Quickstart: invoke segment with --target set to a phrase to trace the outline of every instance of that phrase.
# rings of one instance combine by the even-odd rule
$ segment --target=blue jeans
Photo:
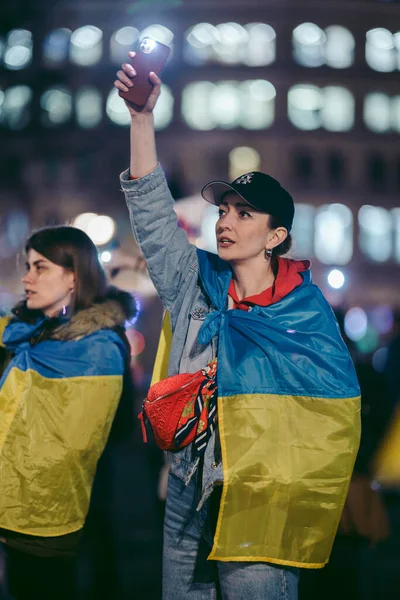
[[[187,486],[173,474],[169,474],[164,530],[163,575],[163,600],[297,600],[299,569],[260,562],[256,563],[207,561],[207,557],[211,549],[220,499],[220,493],[216,490],[200,511],[195,511],[199,498],[199,487],[196,482],[199,470]]]

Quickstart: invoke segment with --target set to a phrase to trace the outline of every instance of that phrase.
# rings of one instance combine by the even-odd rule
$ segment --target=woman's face
[[[50,317],[55,316],[61,312],[64,306],[69,306],[74,288],[75,279],[74,274],[60,266],[52,262],[31,248],[27,255],[27,263],[26,261],[27,272],[22,280],[25,290],[27,308],[37,310],[41,310],[46,315]]]
[[[281,242],[274,240],[276,230],[271,230],[269,226],[269,215],[260,212],[250,206],[237,194],[233,192],[225,195],[219,206],[219,218],[216,224],[216,231],[218,254],[222,259],[231,262],[242,262],[249,259],[260,258],[264,260],[266,248],[272,248]]]

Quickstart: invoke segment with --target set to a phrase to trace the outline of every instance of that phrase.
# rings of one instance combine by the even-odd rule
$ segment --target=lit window
[[[274,62],[276,54],[276,35],[274,30],[271,26],[264,23],[251,23],[244,26],[234,22],[227,22],[215,26],[208,23],[198,23],[187,31],[185,36],[184,55],[185,60],[194,65],[202,65],[208,62],[216,62],[224,64],[245,64],[249,66],[264,66]]]
[[[293,32],[293,47],[294,57],[297,63],[303,66],[310,67],[317,67],[322,66],[325,62],[325,52],[324,47],[326,40],[326,35],[322,29],[313,23],[306,22],[295,28]]]
[[[354,341],[358,341],[366,335],[368,327],[368,318],[366,312],[362,309],[358,307],[354,307],[346,312],[344,323],[344,329],[347,336],[350,340]]]
[[[274,30],[270,25],[263,23],[252,23],[244,26],[248,34],[248,39],[246,47],[244,48],[242,62],[250,67],[256,66],[265,66],[274,62],[276,57],[276,34]]]
[[[394,256],[396,261],[400,263],[400,208],[395,208],[391,211],[393,218],[395,235],[394,252]]]
[[[57,66],[67,61],[69,54],[70,37],[72,32],[68,29],[64,28],[60,28],[51,32],[45,37],[43,45],[43,61],[46,66]]]
[[[321,112],[323,105],[323,95],[321,90],[316,86],[308,84],[294,85],[288,92],[288,116],[293,125],[302,130],[313,130],[317,129],[322,125]]]
[[[400,133],[400,96],[395,96],[397,97],[392,98],[391,113],[391,121],[392,129],[397,132]]]
[[[369,94],[365,97],[364,104],[364,121],[367,127],[371,130],[380,133],[386,132],[390,129],[391,113],[391,102],[389,96],[383,93],[374,92]]]
[[[323,127],[329,131],[335,131],[337,132],[350,130],[354,126],[355,106],[354,95],[348,89],[338,86],[329,86],[324,88],[324,103],[322,113],[322,117]]]
[[[12,70],[19,70],[27,67],[32,62],[32,50],[33,46],[32,35],[30,31],[23,29],[14,29],[8,33],[4,54],[4,64],[7,69]]]
[[[250,129],[259,129],[268,127],[273,123],[276,91],[272,84],[264,80],[249,80],[244,82],[226,81],[216,83],[206,82],[191,83],[184,88],[182,96],[182,113],[187,124],[193,129],[208,130],[218,127],[227,129],[241,126]]]
[[[260,154],[253,148],[245,146],[241,146],[233,149],[229,154],[229,176],[231,180],[234,180],[244,173],[259,170],[261,161]]]
[[[185,122],[193,129],[201,130],[205,131],[214,129],[217,125],[215,118],[211,111],[211,98],[216,87],[212,82],[202,81],[188,84],[183,90],[182,95],[182,112]]]
[[[173,116],[174,98],[171,89],[167,86],[163,84],[161,88],[161,93],[154,111],[154,125],[156,130],[161,130],[167,127],[171,123]]]
[[[248,80],[240,84],[239,89],[241,96],[241,112],[239,118],[240,125],[248,129],[254,130],[259,129],[263,129],[271,126],[274,121],[275,113],[275,105],[276,89],[271,83],[265,80]]]
[[[397,67],[399,71],[400,69],[400,31],[398,31],[398,32],[394,34],[394,40],[396,48],[397,54]]]
[[[102,100],[100,92],[95,88],[90,86],[87,86],[80,88],[76,95],[76,118],[79,125],[83,128],[92,128],[96,126],[100,123],[102,116]]]
[[[288,113],[290,121],[298,128],[304,130],[312,130],[323,127],[329,131],[347,131],[353,127],[355,108],[354,98],[351,92],[345,88],[337,86],[331,86],[321,89],[314,85],[306,84],[301,84],[292,87],[289,91],[288,96]]]
[[[174,36],[173,32],[165,26],[158,24],[154,24],[145,28],[141,33],[139,38],[149,37],[154,39],[159,42],[171,47],[173,42]]]
[[[214,45],[215,56],[219,62],[230,64],[237,64],[241,62],[243,52],[243,48],[247,46],[249,35],[245,28],[237,23],[232,22],[217,24],[218,39]]]
[[[135,44],[139,37],[139,30],[131,26],[126,26],[113,33],[110,42],[110,57],[113,62],[119,64],[128,60],[128,52],[134,49]]]
[[[213,253],[217,254],[217,247],[215,227],[219,217],[218,210],[217,206],[206,203],[207,205],[204,209],[202,217],[201,226],[201,235],[202,247],[206,250]]]
[[[297,258],[302,258],[314,255],[313,254],[313,238],[314,228],[315,208],[309,204],[296,203],[295,217],[294,218],[292,232],[294,242],[293,249],[294,253]]]
[[[352,214],[349,208],[341,203],[321,206],[317,211],[315,222],[315,236],[314,240],[315,252],[316,257],[324,264],[333,264],[342,265],[346,264],[351,260],[353,251],[353,219]]]
[[[123,99],[119,96],[117,88],[113,88],[110,92],[107,99],[106,104],[106,111],[107,115],[112,122],[118,125],[125,126],[129,126],[130,122],[130,115]]]
[[[328,66],[339,69],[350,67],[354,61],[355,39],[351,32],[347,29],[341,26],[328,26],[325,30],[327,38],[325,50],[325,61]]]
[[[208,23],[198,23],[186,32],[186,38],[184,48],[184,57],[187,62],[194,65],[201,65],[213,58],[214,53],[213,49],[214,45],[219,39],[219,33],[216,27]]]
[[[392,220],[389,211],[381,207],[376,207],[365,205],[360,208],[358,215],[359,231],[359,240],[360,248],[364,255],[376,262],[385,262],[391,257],[392,251]]]
[[[174,100],[170,88],[163,84],[161,90],[161,94],[154,111],[154,122],[156,130],[161,130],[168,126],[172,120]],[[106,103],[106,113],[110,120],[117,125],[126,126],[130,126],[130,116],[124,100],[119,95],[117,90],[114,87],[109,94]]]
[[[87,25],[77,29],[72,33],[71,38],[70,54],[71,62],[81,66],[90,66],[96,64],[101,59],[102,53],[102,40],[103,34],[102,30],[97,27],[91,25]]]
[[[64,124],[69,121],[72,113],[72,99],[71,94],[65,87],[53,87],[43,93],[40,102],[42,113],[42,121],[45,126],[56,126]]]
[[[213,117],[218,126],[225,129],[235,128],[239,125],[241,116],[241,100],[237,82],[233,81],[225,81],[223,82],[219,82],[214,88],[211,97],[211,102],[210,109]]]
[[[390,72],[397,69],[397,53],[395,43],[395,36],[388,30],[384,28],[374,28],[376,29],[369,30],[366,35],[366,45],[365,54],[367,64],[374,70],[382,72]]]
[[[32,90],[28,87],[23,85],[19,85],[8,88],[4,93],[0,90],[0,121],[2,125],[14,130],[19,130],[23,128],[29,123],[30,117],[30,107],[32,99]]]

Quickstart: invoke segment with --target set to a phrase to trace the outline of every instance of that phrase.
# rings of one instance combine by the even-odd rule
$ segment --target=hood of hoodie
[[[21,328],[19,332],[15,331],[18,337],[18,332],[23,337],[36,333],[43,328],[47,330],[46,339],[53,339],[61,341],[69,341],[78,339],[104,329],[124,328],[126,321],[131,321],[137,313],[137,305],[131,294],[110,286],[104,298],[100,301],[94,303],[89,307],[76,312],[69,317],[42,318],[37,311],[28,311],[25,302],[21,302],[12,310],[19,322],[30,326]]]

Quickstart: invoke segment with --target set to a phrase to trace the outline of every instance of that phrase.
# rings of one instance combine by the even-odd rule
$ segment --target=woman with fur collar
[[[26,246],[25,300],[16,306],[9,317],[0,318],[0,535],[7,557],[7,577],[11,593],[16,599],[33,598],[74,598],[74,558],[88,509],[96,466],[105,446],[121,396],[124,378],[129,372],[129,344],[124,333],[124,323],[135,315],[135,303],[130,294],[107,287],[106,278],[98,259],[96,247],[85,233],[73,227],[55,227],[39,230],[30,237]]]

